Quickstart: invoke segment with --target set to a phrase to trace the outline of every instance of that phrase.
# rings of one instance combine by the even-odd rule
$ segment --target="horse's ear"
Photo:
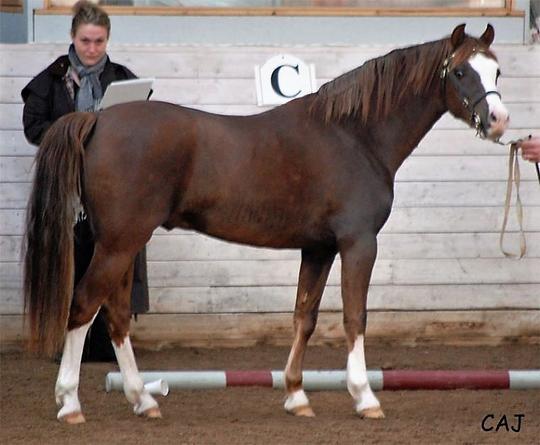
[[[488,24],[485,31],[484,32],[480,38],[480,42],[481,40],[485,45],[489,47],[492,43],[494,39],[495,35],[494,27],[490,24]]]
[[[465,39],[465,24],[461,24],[456,27],[452,33],[451,38],[452,47],[455,49],[459,47],[463,42]]]

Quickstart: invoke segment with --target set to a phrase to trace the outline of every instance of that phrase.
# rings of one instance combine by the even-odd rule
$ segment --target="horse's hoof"
[[[307,417],[315,417],[315,413],[309,405],[302,405],[304,406],[300,406],[290,409],[292,410],[287,411],[288,413],[296,416]]]
[[[362,410],[358,412],[361,418],[377,419],[381,419],[385,418],[385,417],[384,413],[380,407],[372,407],[374,408],[369,408]]]
[[[157,407],[152,407],[154,408],[150,408],[145,411],[144,411],[142,415],[147,418],[152,419],[162,418],[162,415],[160,409]]]
[[[70,413],[57,419],[61,422],[63,422],[71,425],[85,423],[85,418],[81,412],[73,412],[75,413]]]

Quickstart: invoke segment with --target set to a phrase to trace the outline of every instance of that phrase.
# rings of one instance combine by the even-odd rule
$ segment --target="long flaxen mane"
[[[369,60],[361,66],[323,85],[316,94],[315,98],[311,105],[311,113],[321,112],[326,122],[357,116],[364,124],[370,119],[382,119],[388,115],[392,108],[399,106],[405,94],[412,92],[416,95],[429,94],[441,82],[440,75],[443,64],[452,52],[452,46],[449,38],[396,50],[381,57]],[[478,44],[478,40],[469,37],[459,49],[453,61],[453,65],[466,60]]]

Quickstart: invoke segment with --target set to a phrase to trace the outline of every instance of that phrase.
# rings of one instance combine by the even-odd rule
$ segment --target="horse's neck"
[[[404,98],[402,103],[384,122],[373,134],[373,138],[378,155],[390,173],[394,177],[398,169],[406,158],[411,154],[421,140],[446,110],[443,100],[437,97],[441,95],[436,92],[433,96]]]

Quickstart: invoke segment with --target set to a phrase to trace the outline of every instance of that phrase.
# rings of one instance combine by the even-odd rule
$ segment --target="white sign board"
[[[281,54],[271,58],[262,66],[255,66],[255,75],[258,105],[277,105],[285,103],[293,99],[315,92],[317,89],[315,75],[315,68],[313,64],[308,65],[300,59],[291,55]]]

